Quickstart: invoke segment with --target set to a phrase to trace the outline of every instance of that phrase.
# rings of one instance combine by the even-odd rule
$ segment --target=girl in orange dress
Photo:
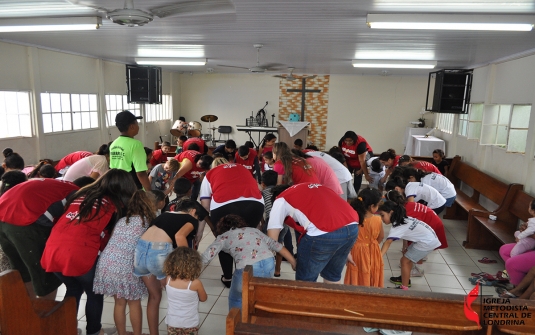
[[[358,237],[348,257],[347,269],[344,280],[344,284],[349,285],[380,287],[384,287],[384,265],[379,244],[384,239],[384,234],[381,217],[373,214],[377,211],[383,195],[377,190],[366,188],[359,193],[357,198],[352,201],[351,206],[357,211],[362,224],[359,228],[359,232]]]

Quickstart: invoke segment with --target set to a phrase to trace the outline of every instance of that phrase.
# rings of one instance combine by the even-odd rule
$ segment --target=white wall
[[[40,158],[50,158],[56,160],[71,152],[79,150],[96,151],[100,145],[114,139],[119,135],[116,127],[106,128],[104,116],[105,107],[104,94],[126,94],[126,72],[124,64],[105,61],[90,57],[86,57],[32,47],[0,42],[0,90],[14,90],[31,91],[33,100],[33,110],[37,111],[32,124],[27,127],[33,127],[34,137],[28,138],[18,138],[0,139],[0,148],[10,147],[23,156],[26,164],[35,164]],[[40,113],[40,92],[63,93],[86,93],[99,94],[101,128],[97,129],[46,134],[42,132]],[[171,120],[146,123],[141,125],[140,133],[137,138],[144,141],[145,145],[152,148],[159,136],[167,134],[171,126]],[[173,94],[173,76],[167,72],[163,72],[162,81],[163,94]]]
[[[456,116],[453,134],[442,134],[442,138],[447,142],[448,156],[460,155],[463,160],[496,177],[508,183],[520,183],[528,193],[535,194],[534,154],[535,130],[535,108],[532,108],[525,154],[509,153],[504,149],[493,146],[480,146],[478,140],[469,140],[462,136],[456,135],[458,130],[458,122]],[[498,104],[535,104],[535,55],[497,64],[492,64],[475,70],[472,91],[471,101],[475,103]]]
[[[327,148],[336,145],[340,137],[349,129],[367,138],[375,152],[379,153],[391,147],[400,152],[404,149],[402,143],[404,132],[410,121],[415,121],[419,116],[419,112],[425,104],[425,94],[427,86],[427,76],[399,77],[332,75],[330,78],[328,126],[325,130],[327,138]],[[271,114],[275,113],[278,121],[279,79],[268,74],[181,74],[180,79],[180,106],[178,112],[175,108],[175,117],[185,116],[187,121],[200,121],[200,117],[207,114],[215,114],[219,119],[211,126],[228,125],[234,127],[231,136],[240,145],[249,138],[245,133],[236,131],[236,125],[244,125],[247,117],[251,116],[251,110],[255,114],[268,100],[267,115],[271,126]],[[202,123],[204,134],[209,123]],[[259,136],[255,133],[255,142]]]

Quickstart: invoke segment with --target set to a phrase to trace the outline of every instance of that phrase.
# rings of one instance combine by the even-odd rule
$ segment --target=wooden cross
[[[305,118],[305,94],[308,93],[319,93],[322,91],[320,90],[307,90],[306,87],[306,79],[309,77],[303,77],[302,80],[302,88],[300,89],[287,89],[287,92],[300,92],[302,93],[301,104],[301,121],[305,121],[304,116]]]

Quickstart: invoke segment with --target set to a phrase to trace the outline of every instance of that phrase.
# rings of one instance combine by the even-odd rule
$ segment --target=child
[[[445,156],[445,154],[443,150],[439,149],[435,149],[433,152],[433,163],[431,164],[435,165],[442,174],[442,175],[446,175],[448,170],[449,165],[447,161],[444,160]]]
[[[135,277],[133,273],[134,254],[137,242],[155,216],[155,210],[152,202],[144,191],[138,190],[132,197],[127,206],[126,215],[117,222],[107,246],[101,254],[97,264],[93,288],[95,293],[114,297],[115,302],[114,313],[115,326],[119,335],[126,335],[126,306],[128,305],[130,321],[134,335],[141,335],[142,329],[142,316],[141,299],[147,295],[147,289],[140,277]]]
[[[262,163],[263,171],[265,171],[273,170],[273,167],[275,162],[273,158],[273,154],[272,151],[267,151],[269,152],[266,152],[262,155],[263,159],[263,165]]]
[[[269,133],[264,136],[264,137],[260,145],[258,153],[258,156],[263,157],[263,153],[268,152],[273,150],[273,146],[278,138],[274,135],[275,134]]]
[[[303,140],[301,139],[296,139],[294,142],[294,144],[293,149],[300,150],[302,150],[303,146]]]
[[[177,140],[177,145],[175,153],[178,154],[182,153],[184,150],[183,146],[184,142],[186,142],[188,138],[184,135],[181,135]]]
[[[531,237],[535,232],[535,199],[530,204],[528,211],[532,217],[528,220],[527,225],[522,225],[520,229],[514,233],[515,239],[517,243],[510,252],[510,256],[514,257],[518,255],[534,249],[535,247],[535,240]]]
[[[445,207],[451,207],[455,201],[456,195],[456,191],[454,186],[449,179],[444,176],[440,174],[417,170],[411,167],[407,167],[402,170],[403,178],[410,182],[419,182],[424,184],[430,186],[438,191],[446,200]]]
[[[248,227],[248,224],[239,216],[230,214],[223,217],[217,224],[216,232],[217,238],[202,254],[202,259],[204,264],[208,264],[220,251],[224,251],[230,254],[234,259],[236,268],[233,275],[228,300],[230,309],[234,307],[241,308],[242,304],[242,277],[243,271],[246,265],[252,265],[254,276],[257,277],[269,278],[273,276],[274,272],[274,262],[273,251],[278,252],[290,262],[295,271],[296,261],[289,251],[280,244],[268,237],[257,229]]]
[[[171,150],[171,146],[170,142],[166,141],[164,141],[161,145],[161,149],[154,150],[152,153],[152,158],[151,156],[150,162],[151,166],[155,167],[159,164],[163,164],[168,161],[167,160],[167,153]]]
[[[349,285],[380,287],[384,287],[384,282],[383,278],[384,274],[384,265],[379,243],[383,241],[384,233],[381,218],[373,213],[376,213],[382,200],[382,194],[376,189],[365,188],[359,193],[357,198],[352,200],[351,205],[359,215],[362,221],[357,240],[348,256],[348,260],[347,269],[344,280],[344,284]]]
[[[151,184],[151,189],[156,190],[161,190],[167,195],[172,192],[172,187],[166,187],[166,185],[169,181],[173,179],[180,166],[176,159],[172,158],[164,163],[156,165],[151,171],[149,177],[149,181]]]
[[[158,217],[161,213],[162,209],[166,206],[166,202],[168,199],[164,192],[163,192],[159,190],[151,190],[151,195],[152,193],[151,200],[155,208],[155,213]]]
[[[406,212],[404,207],[392,201],[385,201],[379,208],[379,213],[382,219],[385,224],[392,224],[389,234],[381,249],[381,256],[385,255],[393,241],[400,239],[407,240],[413,242],[407,249],[402,249],[403,255],[400,261],[401,265],[401,276],[397,277],[391,277],[390,282],[401,286],[397,287],[406,291],[411,286],[410,279],[410,273],[413,265],[425,257],[433,250],[441,245],[434,230],[427,224],[414,218],[406,216]]]
[[[203,302],[207,300],[207,294],[203,286],[202,282],[198,279],[202,270],[202,261],[198,252],[186,247],[179,247],[169,254],[165,261],[163,269],[167,276],[167,281],[166,288],[168,304],[166,322],[169,335],[178,335],[183,334],[194,335],[198,334],[199,326],[199,315],[198,311],[199,301]]]
[[[446,206],[446,200],[437,190],[430,186],[419,182],[410,182],[406,183],[401,179],[395,178],[388,181],[385,186],[385,190],[389,191],[394,189],[403,194],[404,194],[408,202],[420,202],[432,209],[438,216]]]
[[[384,187],[384,183],[381,182],[381,181],[385,175],[385,168],[378,157],[373,157],[373,158],[368,159],[367,164],[370,170],[369,171],[369,175],[373,178],[373,182],[369,183],[369,187],[373,189],[377,189],[382,191]]]

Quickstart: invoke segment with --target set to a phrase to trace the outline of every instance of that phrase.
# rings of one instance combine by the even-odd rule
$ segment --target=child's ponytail
[[[391,214],[390,221],[393,227],[396,227],[400,225],[405,223],[404,219],[406,218],[406,211],[403,205],[400,205],[392,201],[385,201],[379,208],[379,210],[385,212],[389,213],[392,212]]]
[[[370,206],[375,205],[379,203],[381,199],[381,193],[376,189],[372,189],[366,188],[359,192],[358,197],[352,200],[351,203],[352,208],[358,213],[359,217],[359,222],[362,226],[367,211],[369,210]]]

